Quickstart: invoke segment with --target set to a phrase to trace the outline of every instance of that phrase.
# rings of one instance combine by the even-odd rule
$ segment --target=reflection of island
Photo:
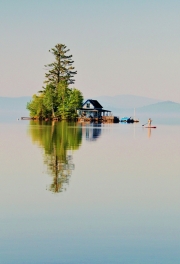
[[[86,140],[91,141],[95,141],[101,134],[101,124],[93,123],[91,123],[84,126],[83,124],[82,129],[82,133],[84,138],[85,136]]]
[[[64,121],[60,122],[51,122],[51,123],[31,121],[29,126],[28,131],[32,138],[32,141],[37,144],[44,149],[44,163],[47,164],[48,169],[48,173],[53,177],[53,181],[49,188],[52,192],[56,193],[61,192],[65,189],[65,185],[69,183],[69,179],[74,168],[75,167],[72,161],[72,155],[70,152],[79,148],[82,140],[82,129],[74,123],[69,123]]]

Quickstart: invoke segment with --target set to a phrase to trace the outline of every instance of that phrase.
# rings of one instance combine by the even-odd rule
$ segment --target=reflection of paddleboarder
[[[151,127],[152,119],[150,117],[148,120],[148,127]]]
[[[151,136],[151,128],[149,126],[148,131],[148,138],[152,137]]]

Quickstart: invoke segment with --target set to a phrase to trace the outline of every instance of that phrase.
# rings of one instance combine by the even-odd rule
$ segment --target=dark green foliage
[[[83,97],[81,92],[77,89],[73,88],[73,89],[68,88],[66,84],[61,82],[58,84],[57,93],[57,106],[58,104],[57,111],[57,116],[61,116],[62,119],[67,119],[76,117],[76,112],[77,108],[81,107],[83,101]]]
[[[68,48],[63,44],[57,44],[54,48],[49,51],[50,52],[54,55],[55,59],[55,62],[52,63],[44,66],[48,68],[49,72],[45,74],[46,79],[47,77],[46,83],[51,83],[56,87],[60,81],[64,81],[68,84],[74,84],[75,79],[74,81],[73,77],[76,73],[77,75],[77,71],[74,71],[75,68],[72,65],[74,61],[72,59],[72,55],[66,55],[67,52],[69,52],[69,49],[65,49]]]

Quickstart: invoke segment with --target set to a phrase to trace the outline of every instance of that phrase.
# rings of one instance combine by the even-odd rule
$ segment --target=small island
[[[70,50],[63,44],[58,44],[49,51],[54,57],[54,62],[46,65],[45,66],[48,72],[45,75],[45,87],[36,94],[34,94],[31,101],[27,103],[27,108],[30,113],[30,118],[23,117],[20,119],[47,120],[76,120],[80,122],[112,122],[116,123],[119,122],[119,118],[112,116],[111,110],[104,110],[98,101],[90,99],[83,103],[83,96],[81,91],[76,88],[69,88],[75,82],[74,77],[77,73],[73,65],[72,55],[66,55]]]

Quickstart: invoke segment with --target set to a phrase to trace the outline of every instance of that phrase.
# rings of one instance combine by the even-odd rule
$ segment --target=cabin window
[[[90,108],[90,103],[87,103],[86,106],[88,108]]]

